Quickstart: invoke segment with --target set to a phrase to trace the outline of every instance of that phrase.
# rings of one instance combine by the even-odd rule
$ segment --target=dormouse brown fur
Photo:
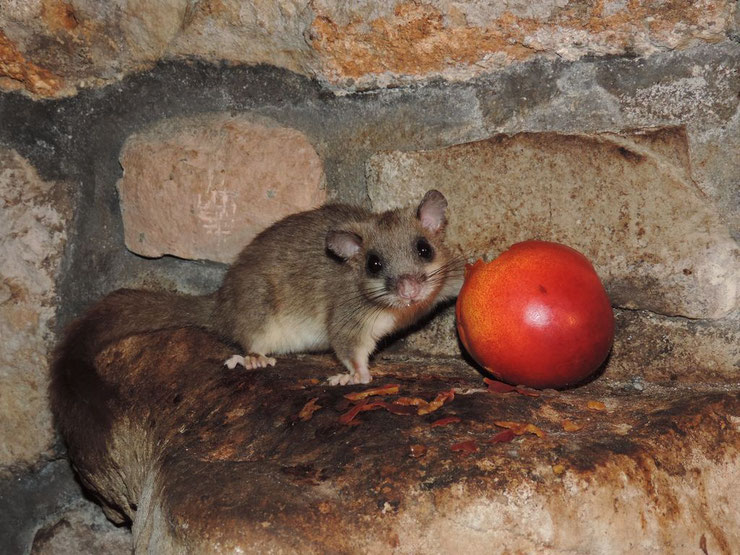
[[[430,312],[438,302],[456,297],[462,282],[462,259],[451,254],[444,242],[447,202],[442,193],[431,189],[416,206],[375,213],[350,205],[330,205],[287,217],[260,233],[240,254],[228,271],[220,288],[211,295],[196,297],[162,292],[122,289],[107,295],[72,325],[57,350],[52,373],[52,400],[58,407],[77,388],[78,394],[96,381],[92,359],[106,344],[132,334],[172,327],[199,326],[241,346],[244,351],[224,363],[232,368],[239,363],[250,369],[275,364],[274,354],[332,350],[348,371],[329,379],[332,384],[368,383],[371,379],[367,361],[382,337],[408,326]]]

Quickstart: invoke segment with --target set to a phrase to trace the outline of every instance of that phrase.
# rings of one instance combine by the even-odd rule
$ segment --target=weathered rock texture
[[[426,3],[403,1],[379,6],[373,3],[348,9],[346,4],[322,3],[327,11],[313,20],[310,37],[330,81],[341,82],[351,77],[361,82],[396,81],[400,78],[439,75],[449,78],[467,78],[541,53],[566,59],[576,59],[586,55],[646,55],[662,49],[680,48],[697,40],[718,40],[731,26],[733,7],[721,1],[701,8],[687,2],[673,5],[670,9],[647,2],[598,2],[551,0],[534,4],[503,1],[495,2],[450,2],[442,0]]]
[[[98,504],[81,496],[79,484],[67,459],[59,458],[41,467],[13,474],[9,479],[0,478],[0,545],[4,554],[29,554],[33,549],[47,553],[51,551],[56,555],[94,555],[102,553],[119,555],[131,551],[132,543],[130,529],[116,527],[105,519]]]
[[[108,555],[132,555],[132,538],[129,530],[124,527],[116,527],[108,521],[96,505],[90,502],[78,502],[40,528],[35,533],[31,550],[31,555],[98,555],[104,553]]]
[[[707,381],[687,387],[679,381],[634,383],[602,379],[570,392],[543,391],[539,397],[485,392],[481,377],[460,361],[386,361],[376,364],[376,384],[399,383],[401,396],[430,398],[454,387],[455,399],[426,416],[392,414],[383,410],[360,413],[353,426],[341,423],[338,417],[353,405],[342,396],[351,389],[326,387],[316,381],[338,370],[335,363],[318,357],[279,360],[277,368],[259,372],[225,371],[220,363],[231,350],[198,330],[178,330],[128,338],[101,352],[95,361],[99,372],[120,394],[109,406],[112,421],[105,427],[98,422],[87,430],[88,441],[69,445],[84,482],[132,521],[136,549],[161,553],[226,551],[412,553],[489,553],[492,549],[517,552],[612,552],[635,553],[694,551],[703,546],[708,552],[731,553],[740,548],[737,518],[740,501],[726,486],[738,481],[740,436],[736,415],[740,407],[737,383]],[[546,433],[543,437],[528,434],[508,443],[492,444],[485,442],[502,429],[495,421],[530,422]],[[320,408],[310,416],[298,416],[312,398]],[[455,415],[461,421],[432,428],[434,420]],[[451,447],[465,441],[475,452],[467,454]],[[581,430],[564,431],[563,420],[573,420]],[[106,446],[102,451],[89,450],[91,444]]]
[[[735,308],[738,294],[738,252],[736,244],[706,198],[691,180],[685,131],[679,128],[619,134],[568,135],[556,133],[501,135],[488,140],[431,151],[380,153],[368,162],[368,190],[373,205],[378,211],[409,202],[431,187],[441,190],[448,198],[453,216],[448,232],[450,240],[462,253],[493,257],[513,243],[529,239],[550,240],[565,243],[583,252],[594,264],[616,306],[651,310],[658,313],[699,318],[722,318]]]
[[[48,384],[47,355],[55,339],[53,332],[56,304],[56,282],[61,266],[71,209],[62,184],[42,180],[28,162],[15,151],[0,148],[0,320],[0,453],[0,475],[4,474],[9,466],[34,463],[43,454],[48,454],[54,437],[46,390]]]
[[[23,2],[0,0],[0,84],[8,88],[21,87],[34,94],[45,96],[75,92],[76,88],[115,81],[123,74],[147,67],[162,59],[193,56],[207,60],[250,64],[269,63],[320,79],[342,90],[397,84],[440,76],[451,79],[464,79],[539,55],[571,60],[589,56],[642,56],[661,51],[686,48],[700,42],[719,42],[735,29],[735,3],[729,0],[709,0],[700,4],[679,0],[668,5],[647,0],[594,2],[583,0],[549,0],[532,4],[502,0],[494,2],[436,0],[424,3],[401,0],[389,2],[363,2],[282,0],[278,2],[244,2],[240,0],[172,0],[153,2],[137,0],[31,0]]]
[[[322,206],[327,197],[322,162],[306,137],[296,130],[278,126],[267,120],[255,122],[242,118],[222,116],[165,120],[165,121],[129,138],[121,154],[123,176],[118,184],[126,245],[133,252],[151,257],[169,254],[188,259],[207,259],[228,263],[263,229],[290,214]]]

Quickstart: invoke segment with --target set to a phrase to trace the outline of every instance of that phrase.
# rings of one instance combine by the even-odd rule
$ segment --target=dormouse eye
[[[431,261],[434,256],[434,249],[425,238],[421,238],[417,240],[416,246],[417,252],[420,258],[427,261]]]
[[[371,274],[377,274],[383,269],[383,265],[381,259],[375,254],[370,254],[367,259],[367,265],[366,263],[367,271]]]

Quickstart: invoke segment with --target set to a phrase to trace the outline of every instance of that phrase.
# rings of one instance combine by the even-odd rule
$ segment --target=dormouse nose
[[[408,300],[416,300],[421,292],[421,285],[420,281],[416,276],[408,275],[403,275],[398,278],[396,291],[399,297]]]

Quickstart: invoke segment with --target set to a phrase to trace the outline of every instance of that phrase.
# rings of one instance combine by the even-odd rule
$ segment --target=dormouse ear
[[[424,228],[433,233],[443,229],[447,222],[445,213],[447,206],[447,201],[443,194],[436,190],[430,190],[424,196],[417,210],[417,217]]]
[[[329,230],[326,236],[326,248],[333,254],[338,257],[346,260],[351,258],[360,251],[362,244],[362,238],[353,232],[340,230]]]

